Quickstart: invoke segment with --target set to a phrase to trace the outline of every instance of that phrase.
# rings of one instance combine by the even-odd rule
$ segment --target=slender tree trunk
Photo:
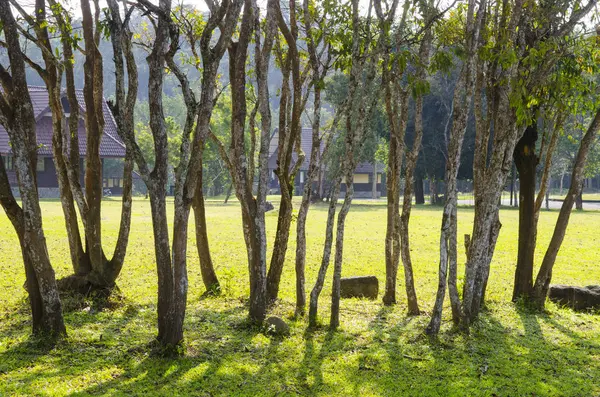
[[[579,193],[576,198],[575,202],[576,210],[580,211],[583,210],[583,197],[582,197],[584,182],[581,182],[581,188],[579,189]]]
[[[418,204],[423,204],[425,203],[424,194],[423,179],[420,175],[416,178],[415,185],[415,204],[420,205]]]
[[[515,199],[516,201],[515,189],[516,169],[516,168],[513,162],[513,166],[511,168],[511,174],[510,193],[510,205],[512,208],[514,201]]]
[[[550,210],[549,203],[550,189],[547,189],[544,196],[545,196],[545,206],[546,210]],[[552,183],[552,179],[549,175],[548,183],[551,187]]]
[[[390,139],[390,145],[388,157],[387,184],[387,222],[385,244],[386,277],[385,292],[383,298],[383,303],[387,305],[396,304],[397,265],[399,261],[398,258],[400,254],[399,249],[399,242],[396,237],[399,233],[398,227],[400,178],[399,171],[401,167],[400,160],[401,147],[398,142],[398,137],[394,135]]]
[[[298,211],[298,216],[296,222],[296,234],[297,232],[296,243],[295,272],[296,278],[296,303],[295,316],[303,316],[305,312],[306,301],[305,280],[306,246],[306,223],[310,204],[312,188],[312,179],[311,175],[316,173],[311,173],[310,167],[313,162],[313,157],[311,153],[308,175],[308,181],[304,184],[303,193],[301,204]]]
[[[413,143],[413,147],[406,157],[405,176],[405,186],[403,200],[400,229],[401,239],[401,256],[404,268],[405,283],[408,305],[408,315],[416,315],[420,314],[417,296],[414,283],[414,275],[410,251],[409,226],[411,212],[414,180],[414,172],[416,167],[417,157],[420,149],[423,132],[422,121],[422,117],[423,100],[422,96],[418,96],[416,100],[415,127],[415,140]]]
[[[430,177],[429,183],[430,191],[430,204],[435,206],[438,202],[437,183],[437,179],[436,181],[435,177]]]
[[[288,10],[289,26],[281,11],[280,6],[276,8],[276,17],[279,28],[288,46],[287,55],[282,63],[283,83],[281,95],[278,161],[277,173],[281,190],[281,201],[278,219],[277,232],[267,278],[267,297],[270,303],[274,302],[278,296],[280,281],[288,245],[293,209],[292,199],[294,191],[294,181],[305,155],[302,151],[300,143],[301,139],[301,116],[304,108],[303,91],[304,79],[300,71],[300,56],[296,42],[298,34],[298,29],[296,15],[296,1],[290,1]],[[296,163],[292,166],[292,153],[295,146],[298,156]],[[292,90],[289,89],[289,81],[291,73]]]
[[[233,183],[230,183],[226,191],[224,202],[224,204],[227,204],[230,197],[232,193],[233,187]]]
[[[85,119],[87,146],[85,176],[85,196],[87,207],[85,215],[87,219],[84,225],[86,232],[86,247],[92,269],[89,277],[94,284],[102,286],[112,286],[112,280],[109,281],[105,266],[106,260],[102,248],[101,227],[102,173],[102,166],[99,149],[104,127],[103,106],[103,83],[102,58],[95,39],[94,24],[89,0],[81,0],[83,34],[85,46],[84,83],[83,94],[86,108]]]
[[[560,195],[564,194],[563,193],[563,189],[564,181],[565,174],[563,173],[561,173],[560,182],[560,189],[559,187]]]
[[[108,280],[114,284],[122,269],[125,259],[129,238],[131,224],[132,202],[134,158],[130,150],[126,148],[126,152],[124,161],[123,182],[121,213],[121,218],[117,241],[113,253],[112,257],[108,265]]]
[[[463,65],[454,90],[453,100],[452,125],[448,147],[448,155],[446,163],[445,188],[445,199],[440,236],[440,254],[438,287],[435,304],[430,322],[425,331],[429,334],[437,334],[440,328],[442,311],[447,281],[448,282],[453,319],[456,323],[460,312],[458,293],[456,289],[457,257],[457,179],[462,145],[467,125],[468,112],[472,101],[473,93],[481,92],[481,69],[476,67],[476,51],[480,40],[479,35],[480,29],[483,24],[485,9],[485,2],[481,5],[477,12],[477,19],[475,19],[475,0],[469,0],[468,7],[466,29],[468,56]],[[475,103],[476,123],[478,119],[481,103]]]
[[[378,177],[377,168],[377,162],[375,159],[373,162],[373,168],[371,186],[372,190],[371,195],[372,193],[372,199],[376,199],[378,198],[377,191],[377,175]]]
[[[202,186],[199,182],[196,187],[196,193],[193,202],[193,207],[195,218],[196,242],[200,263],[202,278],[207,292],[214,293],[218,293],[220,289],[220,285],[213,265],[209,247],[205,211],[205,204]],[[202,174],[199,179],[202,180]],[[200,172],[202,173],[202,168]]]
[[[333,241],[333,232],[336,210],[341,184],[341,177],[337,177],[333,182],[331,195],[328,212],[326,227],[325,239],[323,247],[323,255],[316,282],[310,294],[309,319],[309,326],[314,328],[317,324],[318,304],[319,296],[323,288],[330,260]]]
[[[292,217],[292,201],[291,190],[293,188],[285,176],[280,178],[281,197],[278,218],[277,229],[269,268],[267,276],[267,297],[269,304],[275,302],[278,296],[280,282],[288,244]]]
[[[340,309],[341,278],[343,259],[344,238],[345,226],[345,221],[351,206],[354,193],[354,186],[353,177],[356,164],[351,161],[346,174],[346,190],[343,204],[338,215],[336,231],[336,246],[334,260],[334,267],[331,299],[330,329],[338,329],[340,322],[339,317]]]

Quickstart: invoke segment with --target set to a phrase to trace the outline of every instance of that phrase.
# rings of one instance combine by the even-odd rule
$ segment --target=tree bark
[[[274,302],[278,296],[280,281],[288,245],[293,207],[292,200],[294,189],[294,181],[305,157],[300,145],[301,135],[301,116],[305,106],[303,86],[306,79],[300,70],[300,56],[297,46],[298,27],[296,20],[296,0],[290,0],[288,14],[290,26],[288,26],[277,1],[276,16],[279,28],[288,46],[287,55],[281,66],[284,77],[281,93],[280,120],[278,152],[278,166],[276,170],[279,180],[281,192],[277,231],[267,278],[267,297],[270,303]],[[292,165],[292,153],[296,147],[297,158],[296,163]],[[288,82],[291,72],[292,91],[289,90]]]
[[[87,208],[83,216],[87,217],[84,223],[87,252],[92,270],[89,276],[93,283],[102,286],[112,286],[115,280],[111,280],[104,265],[106,261],[102,247],[101,230],[102,171],[102,165],[100,157],[100,143],[104,128],[103,105],[103,82],[102,59],[95,37],[94,26],[94,21],[90,7],[89,0],[81,0],[83,34],[85,46],[84,81],[83,94],[86,108],[85,121],[87,142],[86,147],[85,196]]]
[[[56,338],[66,334],[62,313],[62,307],[56,284],[55,275],[49,259],[42,222],[42,215],[38,195],[36,179],[37,148],[35,119],[26,79],[25,65],[19,41],[20,36],[8,0],[0,0],[0,20],[2,21],[10,66],[10,74],[4,67],[0,67],[3,77],[4,89],[1,95],[2,101],[0,108],[0,122],[8,132],[14,157],[22,205],[23,220],[22,224],[23,236],[22,247],[28,248],[24,256],[32,309],[35,316],[34,324],[39,324],[38,331]],[[40,319],[39,312],[40,306],[44,309]],[[0,173],[6,175],[3,168]]]
[[[480,6],[477,12],[477,19],[475,19],[475,0],[469,0],[468,7],[466,29],[466,46],[468,50],[467,58],[463,64],[460,75],[455,87],[453,99],[452,126],[446,164],[445,187],[445,199],[440,236],[440,254],[438,288],[434,307],[431,319],[426,329],[427,334],[437,334],[440,328],[442,311],[445,295],[446,285],[448,281],[453,317],[455,323],[459,317],[459,300],[456,288],[457,256],[457,181],[461,150],[466,130],[468,113],[472,100],[473,92],[481,92],[481,69],[476,67],[477,48],[480,43],[480,30],[484,23],[485,3]],[[478,118],[477,114],[480,109],[481,101],[476,101],[476,122]]]
[[[405,185],[402,210],[400,221],[401,245],[401,256],[404,268],[405,283],[408,305],[408,315],[416,315],[420,314],[417,296],[414,283],[414,275],[410,251],[409,228],[409,224],[412,206],[412,202],[414,179],[414,175],[419,154],[423,135],[423,93],[417,91],[415,102],[415,134],[413,144],[411,149],[406,151],[405,180]],[[433,31],[428,27],[422,40],[419,50],[419,58],[422,63],[417,68],[416,76],[419,81],[424,81],[426,77],[426,69],[429,64],[430,50],[433,38]],[[424,4],[422,11],[425,17],[426,23],[430,23],[431,14],[433,10],[433,2],[430,1],[428,4]]]
[[[337,203],[340,191],[341,181],[341,176],[337,176],[333,182],[331,196],[329,206],[326,226],[325,239],[323,247],[323,255],[317,278],[310,295],[309,314],[309,327],[317,327],[318,300],[324,285],[325,279],[330,261],[332,245],[333,245],[333,230],[335,218]]]
[[[579,189],[579,193],[576,198],[575,200],[575,204],[576,210],[580,211],[583,210],[583,196],[582,198],[583,188],[584,183],[582,180],[581,184],[581,188]]]
[[[220,284],[214,268],[209,247],[205,211],[205,202],[201,184],[197,184],[196,191],[193,202],[193,207],[195,218],[196,242],[200,262],[201,274],[207,293],[218,293],[220,290]],[[200,180],[202,180],[202,176],[200,176]]]
[[[29,249],[26,244],[24,233],[24,220],[23,211],[14,198],[6,172],[4,162],[0,160],[0,203],[12,224],[19,239],[26,277],[26,288],[28,295],[32,317],[32,334],[36,334],[44,332],[44,306],[37,279],[33,265],[29,256]]]
[[[415,204],[420,205],[418,204],[423,204],[425,203],[424,194],[423,179],[420,175],[416,178],[415,185]]]
[[[537,120],[535,118],[526,129],[524,134],[516,145],[513,155],[515,165],[519,175],[520,184],[519,199],[519,232],[517,262],[512,300],[516,302],[520,297],[529,295],[533,284],[533,267],[535,248],[535,226],[536,168],[539,160],[535,152],[535,145],[538,137]]]

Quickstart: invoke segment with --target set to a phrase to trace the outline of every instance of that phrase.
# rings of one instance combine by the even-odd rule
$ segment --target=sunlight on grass
[[[149,201],[139,198],[134,203],[131,237],[124,269],[117,282],[121,293],[113,298],[114,308],[98,313],[78,308],[65,312],[69,338],[50,350],[29,337],[30,325],[19,244],[5,213],[0,213],[0,261],[4,273],[0,281],[0,396],[174,395],[324,395],[385,396],[389,395],[574,396],[600,395],[600,316],[574,312],[549,304],[547,314],[532,314],[510,302],[516,253],[518,212],[512,209],[501,210],[502,228],[492,265],[486,309],[469,337],[453,331],[447,306],[440,337],[432,341],[422,334],[429,315],[407,318],[401,272],[398,306],[386,309],[379,301],[344,300],[341,306],[341,331],[330,334],[325,327],[308,334],[304,320],[292,320],[295,293],[294,280],[295,223],[282,279],[281,300],[271,311],[289,321],[292,335],[285,339],[272,339],[246,326],[245,300],[248,295],[248,273],[238,204],[233,196],[227,205],[212,200],[207,202],[207,219],[212,255],[223,289],[222,297],[204,298],[192,224],[188,249],[189,295],[185,333],[186,356],[172,361],[149,355],[149,344],[156,335],[156,278]],[[344,260],[343,276],[375,274],[379,277],[381,297],[384,278],[385,201],[357,201],[348,216]],[[600,212],[574,212],[555,269],[553,282],[578,285],[597,284],[600,280]],[[414,209],[411,221],[411,240],[417,292],[421,307],[427,313],[433,305],[437,280],[440,207],[420,206]],[[44,226],[52,263],[59,278],[70,274],[69,254],[60,202],[43,201]],[[320,262],[327,208],[325,204],[312,206],[307,225],[307,288],[312,288]],[[105,249],[110,252],[116,240],[120,211],[120,200],[113,198],[103,202],[103,232]],[[541,213],[537,257],[538,265],[550,238],[558,212],[552,211]],[[463,234],[471,232],[473,209],[459,208],[459,258],[464,261]],[[331,271],[321,297],[320,317],[325,325],[329,318]],[[276,210],[266,214],[269,240],[274,241],[277,215]],[[278,197],[268,197],[278,208]]]

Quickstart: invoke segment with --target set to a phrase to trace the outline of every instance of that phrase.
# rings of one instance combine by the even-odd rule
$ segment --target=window
[[[40,157],[38,156],[37,160],[37,164],[36,168],[37,172],[44,172],[45,170],[45,159],[44,157]]]
[[[4,162],[5,167],[7,171],[11,171],[14,169],[13,158],[11,155],[7,155],[3,157],[2,158],[2,159]]]
[[[304,183],[304,171],[300,171],[300,183]]]
[[[107,188],[108,186],[108,180],[109,179],[105,178],[103,180],[103,188]]]
[[[370,174],[354,174],[354,183],[357,184],[366,184],[370,182],[370,177],[369,179]]]

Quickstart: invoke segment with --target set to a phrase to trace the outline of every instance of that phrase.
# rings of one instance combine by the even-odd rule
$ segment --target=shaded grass
[[[209,202],[207,208],[209,234],[213,257],[223,288],[222,296],[205,298],[192,229],[189,242],[189,299],[185,327],[185,357],[169,360],[150,355],[150,344],[156,334],[156,278],[149,206],[147,200],[135,200],[131,236],[126,263],[118,283],[121,292],[105,310],[96,313],[90,305],[72,305],[65,317],[70,338],[51,348],[29,337],[30,324],[18,243],[6,216],[0,213],[0,263],[4,274],[0,281],[0,395],[82,396],[89,395],[260,395],[380,395],[583,396],[600,396],[600,320],[598,314],[578,313],[549,304],[546,314],[535,314],[510,302],[517,238],[518,211],[504,208],[501,213],[502,228],[491,270],[487,306],[469,337],[453,331],[447,307],[440,337],[431,340],[422,333],[429,316],[407,317],[402,283],[398,286],[400,304],[392,308],[383,307],[379,301],[343,300],[340,332],[330,333],[325,326],[309,333],[304,322],[292,320],[294,300],[293,239],[290,243],[281,289],[281,301],[271,311],[289,321],[292,335],[285,339],[269,338],[256,329],[248,328],[245,322],[248,272],[238,204],[234,200],[228,204]],[[364,200],[353,206],[347,221],[344,272],[345,276],[374,274],[384,281],[385,202]],[[598,212],[574,213],[554,274],[554,282],[582,285],[600,282]],[[412,213],[411,234],[417,293],[425,313],[432,308],[436,287],[440,208],[419,205]],[[42,202],[45,229],[51,258],[59,278],[70,273],[68,248],[59,201]],[[307,286],[312,287],[320,262],[327,208],[325,204],[312,206],[308,221]],[[120,208],[118,199],[109,199],[103,205],[104,247],[110,252],[116,239]],[[557,211],[541,213],[538,259],[550,238]],[[459,237],[471,231],[473,209],[459,208]],[[331,280],[330,274],[321,299],[321,320],[327,323]],[[268,237],[273,242],[277,218],[276,211],[267,214]],[[462,242],[458,258],[464,258]],[[270,198],[277,207],[277,197]]]

